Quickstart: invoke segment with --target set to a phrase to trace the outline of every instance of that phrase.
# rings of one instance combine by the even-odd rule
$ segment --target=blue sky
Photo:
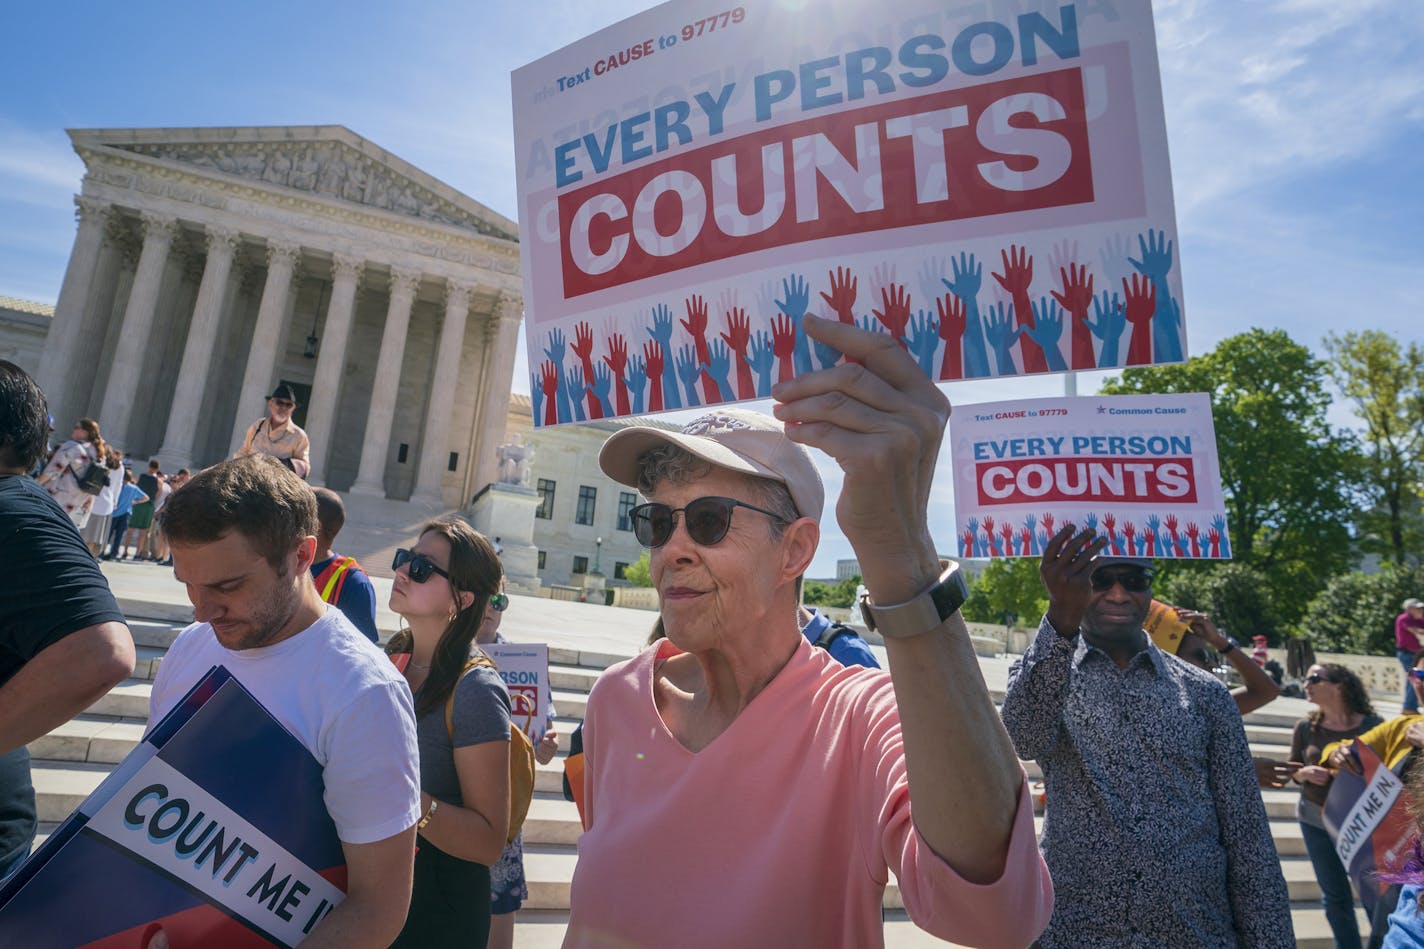
[[[0,66],[0,294],[53,303],[74,234],[71,200],[84,170],[63,133],[69,127],[342,124],[511,218],[516,218],[508,72],[649,4],[481,0],[388,4],[363,0],[218,5],[140,2],[120,4],[11,4],[0,16],[8,42]],[[1328,331],[1376,327],[1404,340],[1419,340],[1424,290],[1424,15],[1413,0],[1164,0],[1154,4],[1177,209],[1189,350],[1200,353],[1249,326],[1280,328],[1315,349]],[[948,385],[955,404],[1062,393],[1061,378]],[[950,547],[951,481],[945,470],[936,481],[932,514],[944,547]],[[830,523],[813,573],[828,574],[849,546]],[[1094,392],[1101,377],[1085,373],[1079,393]],[[514,388],[528,390],[521,350]],[[840,479],[830,461],[822,466],[832,492]]]

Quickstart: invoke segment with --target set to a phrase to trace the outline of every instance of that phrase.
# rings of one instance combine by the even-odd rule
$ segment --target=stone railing
[[[657,611],[659,607],[657,592],[653,587],[616,587],[612,589],[613,597],[611,605],[619,607],[652,611]]]

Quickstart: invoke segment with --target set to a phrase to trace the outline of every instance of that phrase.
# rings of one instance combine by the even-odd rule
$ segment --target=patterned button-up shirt
[[[1228,691],[1213,676],[1149,645],[1124,668],[1082,639],[1061,637],[1045,618],[1027,653],[1011,669],[1002,718],[1021,758],[1038,760],[1045,778],[1046,813],[1040,845],[1052,875],[1056,893],[1053,917],[1039,944],[1045,949],[1100,947],[1294,947],[1287,894],[1239,713]]]

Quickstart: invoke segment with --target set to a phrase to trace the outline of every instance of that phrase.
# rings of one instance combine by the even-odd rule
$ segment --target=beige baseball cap
[[[819,521],[824,505],[824,486],[807,450],[787,437],[782,423],[764,414],[744,409],[726,408],[704,414],[677,432],[644,426],[632,426],[616,433],[605,442],[598,460],[604,473],[619,483],[636,488],[640,458],[649,451],[664,444],[679,447],[715,466],[739,473],[765,478],[785,484],[800,515]]]

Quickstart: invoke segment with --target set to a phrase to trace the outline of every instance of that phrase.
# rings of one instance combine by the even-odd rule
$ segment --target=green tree
[[[1299,619],[1305,603],[1345,566],[1350,556],[1350,517],[1354,510],[1351,487],[1358,468],[1358,454],[1348,434],[1332,431],[1325,416],[1330,403],[1326,365],[1282,331],[1251,330],[1224,340],[1213,350],[1179,365],[1131,368],[1104,383],[1105,394],[1206,392],[1211,397],[1233,557],[1261,571],[1269,591],[1272,608],[1285,624]],[[1210,564],[1174,564],[1174,571],[1210,570]]]
[[[1370,507],[1358,517],[1358,540],[1362,549],[1382,555],[1397,564],[1418,563],[1424,532],[1420,493],[1424,488],[1424,349],[1413,343],[1406,347],[1384,332],[1368,330],[1325,337],[1325,346],[1332,358],[1330,373],[1343,395],[1353,404],[1356,413],[1363,421],[1363,476]]]
[[[1032,558],[993,560],[971,584],[970,595],[963,608],[964,617],[972,621],[988,623],[1005,623],[1007,613],[1021,626],[1035,626],[1048,607],[1047,593],[1039,577],[1039,560]]]
[[[815,580],[806,580],[803,584],[803,601],[808,605],[841,608],[851,607],[855,602],[855,591],[861,580],[859,574],[833,583]]]
[[[1299,625],[1300,631],[1309,637],[1318,651],[1388,655],[1395,651],[1394,622],[1405,598],[1418,595],[1418,591],[1424,588],[1424,568],[1386,564],[1381,571],[1371,574],[1357,572],[1345,573],[1335,577],[1311,600]]]
[[[1272,643],[1278,644],[1282,639],[1284,625],[1271,600],[1265,576],[1257,569],[1243,562],[1212,563],[1202,569],[1172,571],[1167,578],[1154,584],[1159,599],[1173,605],[1205,612],[1224,631],[1244,642],[1252,635],[1265,634]],[[1167,561],[1177,565],[1181,561]]]
[[[623,579],[639,587],[651,587],[652,583],[650,575],[650,554],[644,550],[638,560],[624,568]]]

